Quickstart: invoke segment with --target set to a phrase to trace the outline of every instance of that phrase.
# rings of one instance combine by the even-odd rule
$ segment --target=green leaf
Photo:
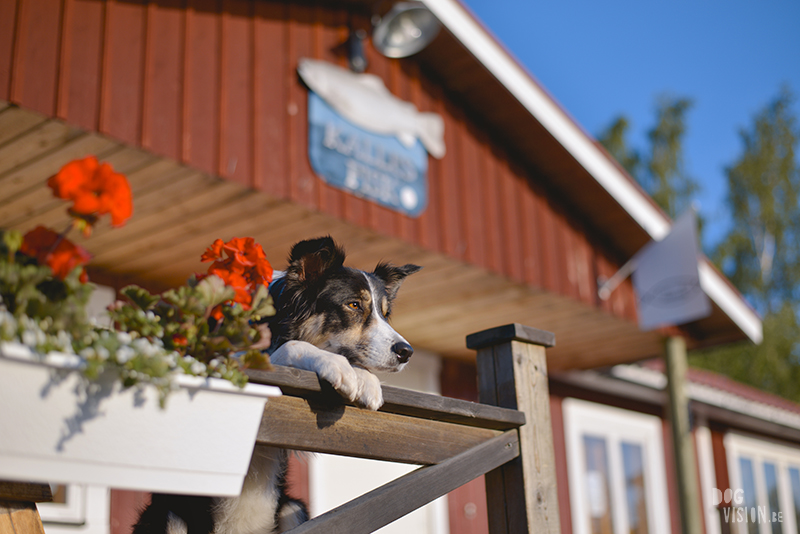
[[[3,242],[7,249],[8,249],[9,257],[13,257],[14,254],[21,248],[23,240],[23,236],[21,232],[14,230],[7,230],[3,232]]]
[[[199,297],[202,304],[207,308],[212,308],[235,297],[235,292],[233,288],[226,286],[224,281],[216,275],[212,275],[203,279],[195,286],[194,290]]]
[[[152,310],[161,298],[157,295],[153,295],[146,290],[136,285],[128,285],[120,291],[120,294],[144,311]]]

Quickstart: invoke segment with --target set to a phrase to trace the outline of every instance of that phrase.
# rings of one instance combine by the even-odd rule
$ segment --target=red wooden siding
[[[606,304],[596,298],[596,276],[612,274],[618,265],[613,252],[569,204],[545,188],[536,173],[491,140],[498,138],[411,60],[388,60],[367,45],[368,71],[380,76],[394,94],[414,102],[420,110],[440,113],[445,120],[446,158],[429,160],[429,203],[426,211],[416,220],[329,187],[312,172],[307,155],[307,91],[295,72],[300,57],[316,57],[345,66],[344,45],[350,27],[369,28],[368,15],[320,2],[310,3],[244,0],[91,0],[1,0],[0,5],[0,98],[152,151],[265,192],[335,216],[364,227],[485,268],[531,286],[562,294],[621,317],[636,318],[630,283],[623,285]]]

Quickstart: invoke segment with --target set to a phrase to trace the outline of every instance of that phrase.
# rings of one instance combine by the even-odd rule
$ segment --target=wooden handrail
[[[489,526],[491,533],[543,532],[554,534],[560,532],[547,381],[545,349],[555,343],[553,334],[513,323],[468,336],[467,346],[477,351],[481,404],[383,386],[385,403],[377,413],[347,404],[327,383],[320,381],[315,373],[277,366],[272,371],[247,371],[251,382],[280,386],[285,396],[268,401],[257,438],[257,444],[422,465],[419,469],[297,527],[287,534],[354,534],[371,532],[486,473],[487,497],[490,502]]]

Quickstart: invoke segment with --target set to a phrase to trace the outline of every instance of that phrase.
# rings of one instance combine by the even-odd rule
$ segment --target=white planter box
[[[40,482],[81,483],[171,493],[228,496],[239,495],[252,452],[267,397],[280,395],[280,389],[251,383],[242,390],[223,380],[183,376],[176,378],[180,388],[168,397],[166,409],[159,408],[157,389],[151,386],[122,391],[118,382],[101,380],[102,392],[88,397],[80,389],[79,359],[73,355],[54,353],[42,358],[34,355],[23,345],[0,342],[0,479]]]

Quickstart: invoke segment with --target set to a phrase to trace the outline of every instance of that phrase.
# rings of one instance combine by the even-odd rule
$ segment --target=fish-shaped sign
[[[299,61],[298,73],[311,90],[322,98],[340,115],[365,130],[378,134],[395,136],[404,146],[411,148],[418,138],[429,154],[440,159],[445,155],[444,132],[444,124],[441,116],[435,113],[419,112],[415,105],[395,97],[385,86],[381,78],[370,74],[359,74],[325,61],[304,58]]]

